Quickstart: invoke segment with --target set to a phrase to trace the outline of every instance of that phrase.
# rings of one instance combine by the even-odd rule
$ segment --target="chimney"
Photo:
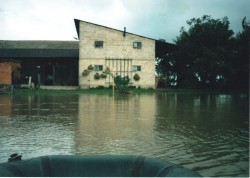
[[[126,34],[126,27],[124,27],[123,37],[124,36],[125,38]]]

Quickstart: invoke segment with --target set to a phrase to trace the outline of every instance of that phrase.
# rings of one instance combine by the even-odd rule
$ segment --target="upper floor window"
[[[141,71],[141,66],[135,65],[134,64],[133,69],[134,72]]]
[[[142,45],[142,43],[140,42],[133,42],[133,48],[140,49],[141,49]]]
[[[103,47],[103,43],[105,42],[102,41],[95,41],[94,45],[96,49],[97,48],[102,48]]]
[[[95,65],[94,68],[95,71],[102,71],[103,69],[103,65]]]

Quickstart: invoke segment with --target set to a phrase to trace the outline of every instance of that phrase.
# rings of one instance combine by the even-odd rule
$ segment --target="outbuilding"
[[[18,79],[15,84],[20,84],[27,83],[29,78],[31,78],[31,81],[36,85],[65,86],[78,86],[78,64],[79,52],[78,41],[16,41],[0,40],[0,62],[2,63],[7,60],[12,60],[12,65],[13,61],[19,61],[22,68],[20,68],[20,75]],[[0,83],[9,80],[10,76],[6,76],[7,74],[2,77]],[[4,70],[0,69],[2,71]]]

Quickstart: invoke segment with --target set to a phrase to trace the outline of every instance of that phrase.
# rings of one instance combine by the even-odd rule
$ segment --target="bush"
[[[91,71],[95,68],[91,65],[89,65],[87,69],[90,71]]]
[[[128,76],[122,77],[119,75],[115,77],[114,80],[115,83],[117,87],[128,87],[129,82],[130,80]]]
[[[104,69],[104,74],[107,74],[112,75],[111,70],[110,71],[109,67],[106,67],[105,71]]]
[[[140,80],[140,76],[136,73],[133,77],[133,78],[135,81],[139,81]]]
[[[107,78],[107,75],[103,73],[100,75],[100,78],[105,78],[103,79]]]
[[[89,73],[89,71],[87,70],[85,70],[82,72],[82,76],[87,76]]]
[[[100,74],[98,73],[97,72],[94,76],[95,81],[96,80],[99,80],[100,78]]]
[[[105,89],[105,87],[103,86],[97,86],[96,90],[97,89]]]
[[[128,76],[121,77],[119,74],[118,76],[114,77],[114,81],[116,86],[119,91],[127,93],[125,92],[128,92],[128,88],[129,82],[130,80]]]

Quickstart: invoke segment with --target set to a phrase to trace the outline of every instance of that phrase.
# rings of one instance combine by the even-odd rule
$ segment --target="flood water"
[[[23,159],[44,155],[61,154],[79,155],[92,154],[118,154],[141,155],[170,161],[182,165],[199,173],[203,176],[234,176],[249,177],[249,98],[245,95],[199,94],[162,93],[160,94],[140,94],[124,95],[114,94],[86,94],[28,95],[0,95],[0,162],[5,162],[12,153],[18,153],[23,155]]]

